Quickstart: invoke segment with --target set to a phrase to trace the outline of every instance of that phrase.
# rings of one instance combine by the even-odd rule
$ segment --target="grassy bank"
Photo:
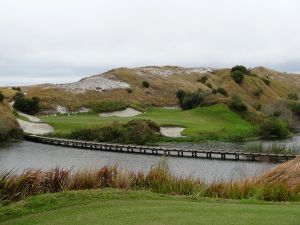
[[[0,142],[1,142],[5,141],[11,138],[19,138],[22,136],[22,132],[19,128],[19,125],[15,117],[8,104],[4,102],[0,103]]]
[[[57,168],[46,171],[36,169],[26,170],[21,174],[15,174],[11,172],[3,172],[0,176],[0,202],[4,205],[21,200],[27,197],[50,192],[53,193],[68,190],[100,189],[107,188],[117,188],[125,190],[150,190],[157,193],[182,195],[191,196],[195,195],[201,197],[211,197],[229,199],[252,199],[272,201],[296,201],[300,200],[300,183],[297,176],[299,172],[297,167],[288,164],[277,170],[276,173],[281,180],[271,179],[268,177],[274,177],[273,173],[263,179],[254,178],[237,181],[215,181],[211,183],[207,183],[200,179],[193,179],[189,177],[177,177],[173,175],[164,161],[151,168],[149,172],[145,173],[140,172],[136,173],[120,169],[114,166],[105,166],[99,169],[74,171]],[[295,159],[292,164],[299,165],[299,159]],[[282,176],[282,171],[290,176]],[[291,167],[296,169],[293,171],[289,171]],[[269,179],[269,183],[265,181]]]
[[[223,104],[206,107],[200,107],[190,110],[183,111],[179,109],[149,108],[144,114],[128,118],[110,117],[100,117],[96,114],[91,113],[87,114],[67,116],[66,115],[42,117],[42,121],[48,123],[54,127],[56,133],[66,134],[77,128],[83,128],[92,127],[96,125],[100,125],[102,126],[110,124],[114,121],[126,122],[133,119],[147,119],[155,121],[162,126],[165,125],[179,126],[187,128],[181,133],[186,137],[180,139],[188,141],[206,139],[210,139],[214,140],[219,139],[226,139],[238,137],[247,138],[254,135],[254,126],[250,123],[243,119],[237,114],[231,111]]]
[[[107,189],[103,190],[95,190],[75,191],[52,194],[46,194],[29,198],[22,202],[5,207],[0,208],[0,220],[1,224],[92,224],[140,224],[207,224],[231,224],[236,225],[241,224],[245,225],[249,224],[254,225],[281,224],[294,225],[298,224],[300,217],[299,211],[300,207],[298,203],[290,203],[280,204],[246,200],[240,201],[208,199],[200,198],[196,196],[188,197],[183,197],[157,194],[147,191],[122,191],[115,189]]]

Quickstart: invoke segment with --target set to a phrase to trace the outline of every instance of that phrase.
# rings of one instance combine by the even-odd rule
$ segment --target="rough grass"
[[[197,224],[202,225],[213,224],[217,225],[221,224],[244,225],[267,225],[271,224],[276,225],[297,225],[300,219],[300,205],[287,203],[283,204],[252,201],[232,201],[209,199],[205,199],[196,196],[184,197],[157,194],[147,191],[123,191],[115,189],[99,190],[71,191],[54,194],[46,194],[29,198],[22,202],[4,207],[0,208],[0,220],[1,224],[82,224],[90,225],[101,224],[118,224],[122,225],[131,224],[154,224]]]
[[[4,102],[3,102],[1,103],[0,104],[0,142],[9,138],[11,138],[8,136],[12,136],[11,132],[16,129],[19,129],[19,125],[14,115],[10,109],[8,104]]]
[[[2,172],[0,175],[0,202],[4,205],[21,200],[27,197],[50,192],[59,192],[67,190],[99,189],[106,188],[118,188],[126,190],[135,190],[146,189],[158,193],[205,197],[213,197],[229,199],[252,199],[272,201],[291,201],[300,200],[300,184],[298,176],[300,171],[299,162],[299,158],[275,169],[269,173],[259,178],[251,178],[239,181],[234,180],[230,181],[215,181],[211,183],[206,183],[199,179],[193,179],[189,177],[177,177],[173,175],[165,161],[163,161],[153,167],[146,173],[138,172],[136,173],[120,169],[115,166],[105,166],[99,169],[74,171],[57,168],[51,170],[45,171],[38,169],[29,169],[20,174],[16,174],[12,172]],[[287,168],[292,162],[296,164],[292,169]],[[282,177],[279,179],[274,179],[274,174]]]
[[[103,126],[110,124],[114,121],[126,122],[133,119],[147,119],[152,120],[161,125],[169,125],[185,127],[186,128],[183,132],[183,135],[187,136],[190,140],[197,139],[224,139],[237,136],[245,138],[249,137],[253,135],[254,126],[249,122],[243,119],[238,115],[229,110],[225,105],[219,104],[221,105],[217,105],[206,107],[200,107],[190,110],[183,111],[179,109],[149,108],[144,114],[128,118],[108,117],[104,118],[92,113],[88,114],[68,116],[67,115],[42,117],[42,121],[48,123],[54,127],[56,133],[68,133],[77,128],[84,128],[99,125]]]

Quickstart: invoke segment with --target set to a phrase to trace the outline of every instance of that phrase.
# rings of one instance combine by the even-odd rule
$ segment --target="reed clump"
[[[252,178],[239,181],[238,180],[224,181],[215,181],[211,183],[207,183],[200,179],[194,179],[190,177],[177,177],[172,174],[166,162],[163,161],[152,167],[147,173],[139,172],[132,172],[121,169],[115,166],[105,166],[99,169],[71,171],[70,169],[57,168],[47,171],[36,169],[25,170],[20,175],[13,172],[4,172],[0,174],[0,203],[4,205],[21,200],[27,197],[44,193],[61,192],[67,190],[98,189],[99,188],[117,188],[125,190],[135,190],[146,189],[157,193],[181,195],[185,195],[199,197],[212,197],[230,199],[252,199],[272,201],[291,201],[300,200],[300,181],[299,177],[300,165],[300,158],[281,165],[273,170],[258,178]],[[293,175],[285,175],[288,174],[293,173]]]

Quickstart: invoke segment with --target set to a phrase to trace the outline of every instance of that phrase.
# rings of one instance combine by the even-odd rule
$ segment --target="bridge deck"
[[[30,141],[47,144],[78,148],[103,151],[122,152],[126,153],[147,154],[151,155],[184,157],[193,158],[219,159],[224,160],[233,160],[256,161],[263,161],[272,160],[281,161],[288,160],[292,159],[296,157],[295,155],[279,154],[259,153],[235,152],[222,149],[215,150],[197,149],[198,150],[190,149],[164,148],[160,147],[150,146],[128,145],[118,144],[113,144],[93,142],[75,140],[54,138],[40,136],[34,135],[26,135],[25,139]]]

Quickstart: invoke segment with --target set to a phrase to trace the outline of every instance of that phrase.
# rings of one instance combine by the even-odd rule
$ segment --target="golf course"
[[[44,122],[49,124],[54,127],[56,133],[67,134],[76,129],[81,128],[110,125],[115,121],[122,122],[127,122],[134,119],[144,119],[151,120],[157,123],[161,126],[177,126],[185,128],[182,134],[188,138],[194,138],[199,139],[203,138],[222,139],[237,136],[241,136],[245,138],[250,137],[253,133],[255,126],[249,122],[241,118],[241,116],[231,111],[226,105],[219,104],[217,105],[203,107],[199,107],[189,110],[157,108],[149,108],[143,113],[139,115],[127,118],[114,116],[110,117],[102,117],[95,113],[91,113],[72,115],[42,116],[41,119]]]
[[[299,224],[300,216],[299,212],[300,206],[298,202],[292,203],[277,203],[249,200],[223,200],[219,199],[190,197],[156,194],[149,191],[123,191],[116,189],[106,189],[102,190],[94,190],[72,191],[53,194],[45,194],[29,198],[24,201],[13,204],[8,206],[0,207],[0,220],[1,224],[63,224],[84,224],[88,225],[103,224],[118,224],[122,225],[129,224],[148,224],[146,225],[155,224],[213,224],[217,225],[221,224],[242,225],[276,225],[278,224],[295,225]]]

